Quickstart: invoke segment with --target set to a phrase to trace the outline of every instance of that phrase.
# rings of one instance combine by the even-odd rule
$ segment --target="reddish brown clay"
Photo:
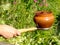
[[[34,20],[36,24],[37,25],[41,28],[47,28],[51,27],[54,21],[54,17],[52,13],[52,12],[40,11],[39,11],[35,14],[34,19]]]

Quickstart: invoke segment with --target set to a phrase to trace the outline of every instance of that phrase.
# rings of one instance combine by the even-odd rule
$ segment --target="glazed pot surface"
[[[34,20],[36,24],[37,25],[41,28],[47,28],[51,27],[54,21],[54,17],[52,13],[53,12],[42,12],[40,11],[36,13],[34,17]]]

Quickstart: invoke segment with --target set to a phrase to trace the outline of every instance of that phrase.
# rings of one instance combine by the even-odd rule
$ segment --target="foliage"
[[[10,25],[18,29],[25,28],[34,27],[35,25],[33,20],[34,14],[35,12],[39,10],[43,10],[52,11],[55,17],[55,20],[54,25],[48,30],[43,31],[45,30],[39,30],[32,32],[28,32],[24,33],[20,36],[18,36],[14,38],[9,39],[5,39],[2,37],[0,37],[0,41],[4,41],[15,44],[16,45],[60,45],[60,41],[59,37],[60,37],[58,32],[58,36],[56,33],[59,31],[57,29],[58,25],[57,27],[58,22],[56,21],[58,21],[58,17],[60,14],[60,9],[59,11],[60,7],[60,0],[47,0],[48,6],[49,7],[43,7],[42,5],[42,7],[38,4],[42,2],[41,0],[38,0],[37,4],[36,2],[35,4],[34,0],[0,0],[0,24],[5,24]]]

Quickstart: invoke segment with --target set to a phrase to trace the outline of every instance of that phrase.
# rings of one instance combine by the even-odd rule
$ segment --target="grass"
[[[55,17],[55,21],[54,24],[51,29],[45,31],[43,30],[39,30],[32,32],[30,32],[22,33],[21,36],[19,36],[9,39],[5,39],[2,37],[0,37],[0,41],[2,41],[15,44],[16,45],[60,45],[60,35],[58,34],[57,36],[56,33],[58,30],[56,30],[58,22],[58,18],[57,20],[58,16],[59,14],[60,16],[60,9],[59,11],[60,7],[60,0],[47,0],[48,6],[49,7],[42,7],[38,4],[41,3],[41,0],[38,0],[37,4],[36,2],[35,4],[33,0],[15,0],[17,1],[11,0],[1,0],[0,3],[0,24],[5,24],[10,25],[18,29],[24,28],[35,27],[35,24],[33,20],[34,14],[36,11],[41,10],[52,11]]]

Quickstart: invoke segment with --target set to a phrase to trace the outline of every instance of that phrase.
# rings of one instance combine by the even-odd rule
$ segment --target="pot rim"
[[[35,14],[41,14],[45,13],[52,14],[52,11],[36,11]]]

